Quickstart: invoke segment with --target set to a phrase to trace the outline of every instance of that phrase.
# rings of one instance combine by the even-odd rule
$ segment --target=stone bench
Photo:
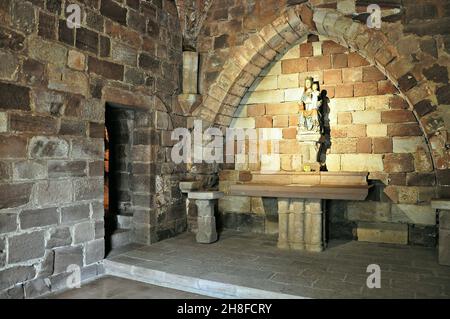
[[[225,193],[216,191],[196,191],[188,193],[188,198],[195,200],[198,212],[198,218],[197,216],[198,226],[198,231],[196,237],[197,243],[209,244],[214,242],[218,240],[216,225],[216,220],[214,215],[215,201],[223,197]]]

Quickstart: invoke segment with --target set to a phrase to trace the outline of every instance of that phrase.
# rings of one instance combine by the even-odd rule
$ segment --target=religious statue
[[[298,131],[299,139],[301,135],[308,135],[312,134],[316,135],[321,133],[320,116],[320,108],[322,103],[320,90],[318,82],[314,82],[312,78],[309,77],[305,79],[305,84],[304,91],[301,98],[302,109],[299,116],[299,129]]]

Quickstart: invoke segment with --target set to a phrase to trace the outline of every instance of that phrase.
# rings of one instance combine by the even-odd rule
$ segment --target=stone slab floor
[[[112,253],[107,259],[121,264],[125,267],[136,266],[168,273],[263,290],[302,297],[321,298],[450,298],[450,267],[440,266],[437,262],[437,250],[428,248],[375,243],[332,241],[324,253],[312,253],[281,250],[276,247],[276,238],[263,235],[227,231],[221,233],[218,242],[208,245],[196,244],[194,234],[186,233],[174,238],[148,246],[133,245]],[[367,289],[366,280],[369,275],[366,271],[369,264],[378,264],[381,268],[381,289]]]
[[[205,299],[209,297],[199,295],[152,285],[146,284],[136,281],[110,276],[105,276],[101,278],[86,284],[78,289],[73,289],[62,293],[50,295],[45,297],[47,299]]]

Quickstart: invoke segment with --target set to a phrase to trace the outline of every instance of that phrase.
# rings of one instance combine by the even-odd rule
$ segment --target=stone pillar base
[[[214,216],[214,204],[217,199],[222,198],[224,194],[221,192],[191,192],[187,195],[189,199],[195,199],[197,208],[198,218],[197,217],[198,225],[198,230],[196,235],[196,239],[198,243],[206,244],[210,244],[215,242],[218,238],[216,227],[216,220]]]
[[[217,241],[218,237],[216,229],[216,222],[215,217],[199,217],[197,218],[198,224],[198,231],[196,235],[196,240],[198,243],[209,244]]]
[[[323,223],[322,200],[318,199],[278,199],[279,221],[279,230],[278,249],[304,250],[314,252],[320,252],[324,250]]]

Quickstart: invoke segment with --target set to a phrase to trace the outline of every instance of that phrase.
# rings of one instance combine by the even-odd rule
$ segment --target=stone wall
[[[135,222],[135,241],[148,243],[177,234],[185,229],[186,219],[176,181],[185,168],[172,165],[169,158],[171,144],[167,137],[172,125],[185,126],[185,121],[172,110],[172,97],[178,92],[181,57],[181,40],[175,3],[169,0],[149,1],[130,0],[124,1],[100,0],[75,1],[63,0],[2,0],[0,6],[0,58],[2,62],[0,73],[0,268],[0,297],[33,297],[65,288],[69,265],[80,265],[83,280],[95,276],[102,271],[101,261],[104,257],[103,171],[105,106],[107,102],[140,109],[143,115],[133,120],[136,130],[130,154],[134,162],[147,164],[133,166],[130,182],[131,188],[135,191],[130,199],[138,212]],[[67,28],[65,8],[70,3],[80,4],[82,14],[82,26],[76,30]]]
[[[369,183],[374,185],[368,200],[360,203],[354,202],[330,203],[328,209],[330,238],[356,238],[369,241],[388,240],[392,242],[435,245],[436,214],[429,201],[436,196],[436,179],[430,152],[417,119],[397,90],[377,68],[358,54],[347,49],[324,37],[310,36],[307,40],[294,46],[267,67],[248,90],[236,112],[230,126],[232,128],[256,128],[259,136],[265,136],[268,140],[259,140],[259,148],[264,146],[268,155],[261,155],[257,163],[235,164],[236,171],[222,172],[221,177],[221,190],[228,191],[229,184],[248,180],[249,171],[302,171],[304,163],[300,144],[296,139],[301,96],[305,78],[311,76],[320,83],[321,89],[326,91],[329,100],[325,113],[330,126],[330,138],[331,146],[326,155],[326,162],[328,171],[369,171]],[[223,217],[224,227],[270,233],[276,232],[273,207],[268,199],[229,196],[219,201],[219,210]],[[393,239],[379,238],[372,233],[379,231],[396,231]],[[271,154],[276,143],[279,154]],[[247,157],[250,149],[244,150]]]
[[[233,115],[244,94],[267,65],[278,54],[309,33],[324,35],[354,50],[376,65],[391,81],[408,103],[408,107],[419,120],[420,126],[429,144],[437,173],[438,195],[444,197],[448,195],[450,181],[448,171],[448,151],[445,146],[448,139],[448,109],[449,101],[446,93],[448,89],[448,40],[449,32],[446,26],[449,18],[448,3],[432,0],[412,1],[359,1],[353,0],[338,2],[330,0],[275,1],[229,1],[216,3],[211,9],[210,15],[216,15],[216,19],[209,18],[200,37],[198,48],[202,53],[203,104],[193,113],[207,122],[224,127],[230,126]],[[371,29],[366,25],[364,15],[360,15],[352,19],[350,13],[364,13],[370,3],[379,4],[382,10],[383,20],[381,30]],[[228,34],[238,35],[239,41],[234,41]],[[254,27],[249,28],[249,21],[255,21]],[[222,44],[214,47],[214,43]]]
[[[429,150],[415,116],[396,89],[376,67],[357,54],[323,37],[310,36],[308,40],[294,46],[270,65],[257,79],[242,100],[229,127],[236,128],[256,128],[259,136],[266,136],[278,143],[278,153],[268,147],[255,163],[235,164],[235,171],[221,172],[221,190],[227,191],[230,184],[248,180],[250,171],[303,171],[302,149],[296,138],[300,106],[299,102],[305,77],[312,76],[327,93],[328,106],[324,111],[330,126],[331,147],[325,156],[328,171],[369,171],[369,183],[374,185],[367,202],[355,202],[329,203],[328,212],[330,238],[356,238],[359,229],[359,238],[363,238],[361,227],[397,227],[402,233],[402,243],[408,243],[408,224],[415,232],[411,231],[411,243],[421,242],[416,237],[434,234],[436,219],[434,210],[430,205],[430,200],[435,197],[435,175]],[[253,231],[271,233],[276,232],[272,215],[276,215],[276,205],[270,205],[270,199],[228,196],[219,201],[219,210],[223,216],[225,227],[249,229]],[[419,227],[430,226],[417,234]],[[269,141],[259,140],[259,147]],[[251,149],[247,147],[244,153],[248,155]]]

